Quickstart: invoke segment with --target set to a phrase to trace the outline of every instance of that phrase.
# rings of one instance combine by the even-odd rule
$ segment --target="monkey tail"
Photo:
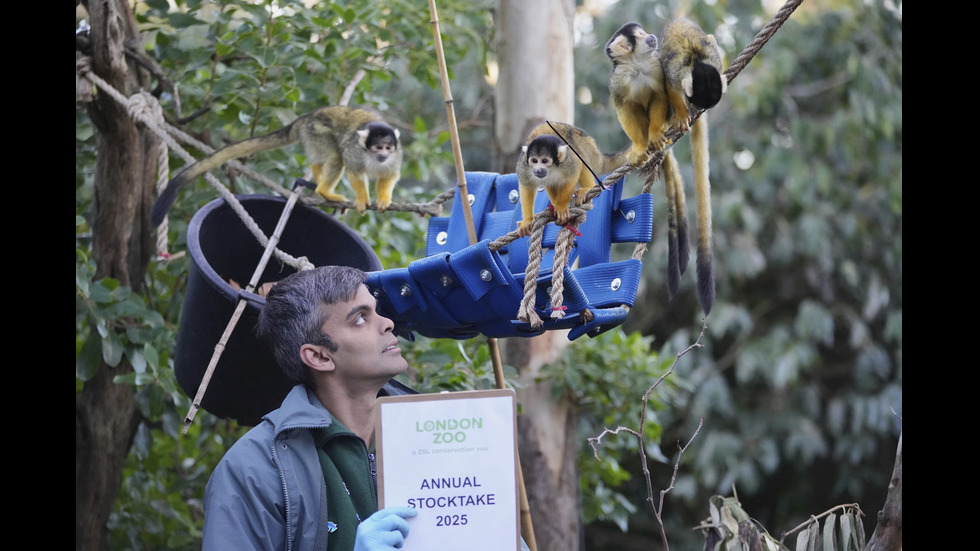
[[[678,186],[682,186],[676,160],[673,154],[672,150],[668,150],[664,158],[662,169],[664,174],[665,194],[667,205],[668,231],[667,235],[668,249],[667,280],[668,286],[668,299],[673,299],[678,289],[682,272],[680,265],[679,236],[679,226],[680,220],[678,216],[676,196]]]
[[[279,148],[293,143],[299,139],[298,133],[293,131],[297,126],[294,122],[278,130],[263,135],[250,138],[231,144],[216,151],[185,168],[172,179],[159,195],[151,210],[151,222],[153,228],[160,225],[174,203],[178,192],[185,184],[228,161],[255,153]]]
[[[185,183],[186,179],[181,177],[183,172],[172,179],[165,188],[161,191],[152,207],[151,214],[151,221],[152,227],[156,228],[160,225],[175,201],[178,189]]]
[[[692,143],[692,156],[694,168],[695,187],[699,226],[699,232],[696,263],[698,295],[699,301],[706,315],[710,313],[715,297],[715,284],[713,276],[712,223],[710,192],[707,113],[702,113],[692,127],[691,135]]]
[[[628,154],[631,148],[629,145],[624,148],[614,153],[603,153],[603,160],[601,170],[601,175],[609,174],[625,165],[628,159]]]

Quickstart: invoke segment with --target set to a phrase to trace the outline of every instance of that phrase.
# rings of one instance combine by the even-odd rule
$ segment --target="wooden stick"
[[[186,435],[200,407],[214,371],[224,349],[246,306],[246,301],[243,297],[238,302],[235,310],[215,349],[184,422],[182,433]],[[245,290],[248,294],[253,292],[276,246],[294,207],[299,197],[299,188],[304,187],[297,182],[280,216],[277,226],[269,240],[261,258]]]
[[[457,187],[471,246],[478,241],[470,205],[468,199],[468,194],[450,86],[441,38],[435,0],[429,0],[430,15],[445,101],[457,174]],[[523,476],[518,460],[518,478],[522,532],[530,551],[537,551]],[[506,384],[496,338],[488,338],[488,345],[492,360],[497,389],[505,388]]]

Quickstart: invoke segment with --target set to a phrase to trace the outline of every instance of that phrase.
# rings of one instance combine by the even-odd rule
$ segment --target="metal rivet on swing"
[[[472,194],[468,194],[468,201],[471,207],[475,202],[475,195]]]
[[[437,234],[436,238],[436,242],[440,245],[444,245],[447,243],[448,239],[448,233],[444,231],[442,231]]]
[[[487,269],[482,269],[480,272],[480,277],[482,281],[487,282],[491,281],[492,279],[492,273]]]
[[[620,288],[622,283],[620,278],[614,278],[612,281],[610,286],[611,290],[615,291],[619,289]]]
[[[511,190],[508,195],[508,199],[511,204],[515,204],[518,202],[519,198],[519,191],[515,189],[516,190]]]
[[[440,283],[441,283],[443,287],[448,287],[453,284],[453,279],[447,275],[443,275],[440,279]]]
[[[631,210],[626,213],[625,214],[625,219],[628,223],[632,223],[635,219],[636,218],[636,214],[634,210]]]
[[[403,297],[407,297],[412,295],[412,289],[406,284],[401,287],[400,291],[400,295]]]

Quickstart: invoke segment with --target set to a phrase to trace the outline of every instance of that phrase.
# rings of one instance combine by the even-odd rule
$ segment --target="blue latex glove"
[[[417,509],[409,507],[387,507],[376,512],[359,524],[357,529],[354,547],[354,551],[389,551],[401,548],[405,538],[410,530],[406,519],[417,516]]]

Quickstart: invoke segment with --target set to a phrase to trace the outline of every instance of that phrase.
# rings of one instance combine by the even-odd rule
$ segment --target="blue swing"
[[[543,232],[540,268],[535,281],[533,308],[541,323],[532,323],[517,317],[525,296],[524,283],[530,260],[531,237],[518,238],[493,251],[491,245],[514,229],[521,218],[517,175],[467,171],[466,181],[473,221],[479,242],[470,245],[461,194],[455,194],[450,217],[432,217],[427,230],[426,256],[403,267],[370,272],[366,284],[378,300],[379,312],[395,321],[396,331],[403,335],[414,332],[430,338],[467,339],[481,334],[488,337],[532,337],[550,330],[567,329],[569,341],[584,335],[594,337],[623,323],[635,301],[643,264],[638,259],[611,260],[611,243],[650,242],[652,234],[653,197],[649,192],[622,199],[623,179],[596,196],[563,267],[562,306],[569,314],[552,316],[552,268],[560,228],[550,222]],[[543,192],[536,197],[535,212],[545,209],[549,200]],[[569,268],[577,259],[579,267],[573,270]]]

